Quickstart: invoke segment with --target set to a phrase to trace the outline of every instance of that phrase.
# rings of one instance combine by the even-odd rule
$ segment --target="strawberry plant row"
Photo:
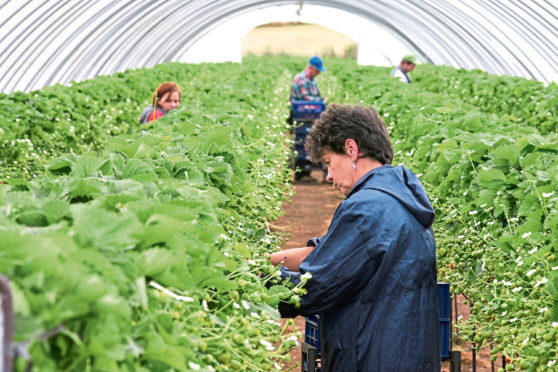
[[[469,96],[462,98],[457,94],[436,94],[437,85],[451,70],[426,66],[419,76],[432,72],[435,78],[423,78],[412,85],[402,84],[389,78],[387,68],[332,66],[329,70],[341,80],[347,91],[335,100],[367,103],[378,107],[388,126],[396,148],[396,162],[407,164],[418,173],[428,189],[438,214],[435,229],[438,245],[439,280],[450,282],[454,293],[466,293],[473,304],[471,318],[468,322],[460,321],[461,335],[482,346],[492,342],[495,356],[499,353],[510,357],[510,368],[541,370],[555,366],[558,332],[558,265],[554,260],[558,246],[558,136],[547,129],[546,122],[525,121],[520,118],[529,116],[528,107],[520,116],[514,117],[497,105],[481,107],[472,104]],[[540,87],[539,96],[551,95],[555,87]],[[498,77],[512,88],[517,79]],[[465,76],[460,76],[465,86],[469,84]]]
[[[10,278],[15,300],[17,341],[30,341],[29,350],[36,371],[90,371],[277,370],[298,338],[279,324],[276,306],[280,298],[288,297],[295,302],[298,289],[276,286],[268,290],[259,274],[273,280],[276,271],[261,254],[268,250],[276,250],[280,237],[270,233],[266,223],[281,214],[280,204],[289,193],[290,170],[287,165],[290,154],[284,119],[291,72],[282,70],[282,64],[253,59],[242,65],[204,65],[191,80],[176,80],[186,94],[180,109],[135,132],[103,139],[103,150],[79,155],[68,153],[50,160],[34,179],[8,179],[0,188],[0,271]],[[135,79],[135,72],[118,74],[125,81]],[[23,371],[26,362],[19,358],[17,368]],[[170,70],[181,67],[172,63]]]
[[[548,84],[534,80],[515,77],[492,75],[480,70],[473,70],[457,69],[445,66],[423,65],[417,72],[416,81],[430,91],[453,95],[460,100],[471,104],[488,113],[497,113],[502,116],[506,116],[510,120],[538,128],[543,133],[557,132],[558,124],[558,86],[555,82]]]

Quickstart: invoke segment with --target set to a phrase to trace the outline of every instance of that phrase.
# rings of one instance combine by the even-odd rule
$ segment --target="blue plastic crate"
[[[298,121],[314,120],[320,116],[321,112],[325,111],[326,106],[324,102],[320,101],[304,101],[296,100],[291,102],[291,107],[293,115],[293,120]]]
[[[445,359],[450,357],[450,312],[451,308],[450,303],[451,298],[450,295],[450,283],[438,283],[437,285],[439,306],[440,318],[440,331],[441,353],[441,357]]]
[[[437,285],[439,304],[440,318],[449,320],[450,304],[450,283],[438,283]]]
[[[319,320],[319,315],[314,315],[306,318],[305,329],[305,338],[304,342],[316,348],[318,356],[321,354],[320,343]]]

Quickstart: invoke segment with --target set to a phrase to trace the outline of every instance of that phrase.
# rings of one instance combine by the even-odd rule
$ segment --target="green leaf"
[[[153,248],[145,251],[140,254],[138,258],[136,263],[138,267],[138,271],[143,274],[147,276],[152,276],[160,273],[170,268],[175,265],[179,264],[176,259],[172,252],[167,249],[161,248]]]
[[[499,184],[506,182],[506,177],[502,171],[498,169],[484,169],[482,168],[478,170],[478,175],[479,181],[482,186],[486,187],[495,182]]]
[[[94,247],[103,250],[115,250],[134,247],[136,242],[134,235],[142,228],[134,215],[120,215],[102,210],[93,206],[86,206],[78,205],[72,207],[74,218],[74,224],[73,229],[75,233],[74,240],[83,247]]]
[[[95,157],[83,156],[78,158],[73,167],[72,175],[78,178],[94,177],[97,176],[98,170],[103,164],[105,160]]]
[[[144,355],[145,358],[162,362],[180,371],[184,371],[187,370],[185,360],[185,356],[189,356],[191,353],[181,347],[168,345],[164,341],[161,336],[154,332],[152,332],[146,336],[147,344]]]
[[[122,172],[122,178],[130,178],[134,176],[139,174],[152,172],[151,168],[148,164],[143,161],[139,159],[130,159],[126,164]]]
[[[53,160],[46,165],[46,169],[50,171],[51,173],[56,174],[69,174],[71,171],[73,162],[76,157],[69,155],[64,156],[60,157]]]
[[[504,159],[508,161],[510,165],[514,166],[519,163],[520,153],[520,147],[516,145],[505,145],[498,147],[491,152],[496,157]]]

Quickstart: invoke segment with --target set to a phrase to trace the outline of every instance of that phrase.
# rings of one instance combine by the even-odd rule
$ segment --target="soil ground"
[[[336,208],[343,198],[339,191],[329,184],[322,183],[322,171],[312,171],[314,181],[306,177],[294,183],[296,194],[292,197],[292,201],[283,205],[284,215],[274,222],[273,226],[278,226],[282,232],[288,231],[290,235],[281,249],[287,249],[305,246],[308,238],[324,235],[326,231]],[[472,354],[471,345],[456,338],[452,349],[461,351],[461,372],[473,371]],[[501,365],[501,360],[495,363],[494,370],[491,365],[489,351],[485,349],[477,353],[475,370],[479,372],[489,372],[497,370]],[[284,364],[284,371],[300,372],[301,350],[299,346],[291,351],[291,362]],[[462,296],[458,296],[458,315],[468,320],[469,314],[469,306],[462,303],[466,300]],[[296,317],[295,326],[304,334],[305,321],[304,317]],[[442,371],[450,372],[449,362],[443,362]],[[298,342],[303,343],[303,336]],[[454,305],[451,311],[455,311]]]
[[[258,27],[250,31],[242,40],[242,56],[253,55],[261,56],[266,55],[282,55],[303,56],[307,57],[312,55],[346,57],[356,57],[357,44],[355,40],[341,33],[319,25],[309,24],[287,24],[282,26],[278,24]]]

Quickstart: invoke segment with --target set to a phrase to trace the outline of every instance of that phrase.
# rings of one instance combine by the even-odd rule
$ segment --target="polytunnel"
[[[491,73],[525,77],[547,82],[558,81],[558,67],[555,62],[558,58],[558,5],[551,1],[528,1],[512,0],[504,2],[495,0],[460,1],[430,0],[424,1],[324,0],[173,0],[162,2],[153,0],[99,1],[64,1],[30,0],[26,1],[7,0],[0,2],[0,92],[28,91],[57,83],[68,83],[133,68],[150,67],[160,63],[179,61],[207,34],[216,28],[243,15],[265,8],[296,5],[298,14],[311,6],[320,6],[349,13],[385,30],[418,56],[419,61],[470,69],[478,68]]]

